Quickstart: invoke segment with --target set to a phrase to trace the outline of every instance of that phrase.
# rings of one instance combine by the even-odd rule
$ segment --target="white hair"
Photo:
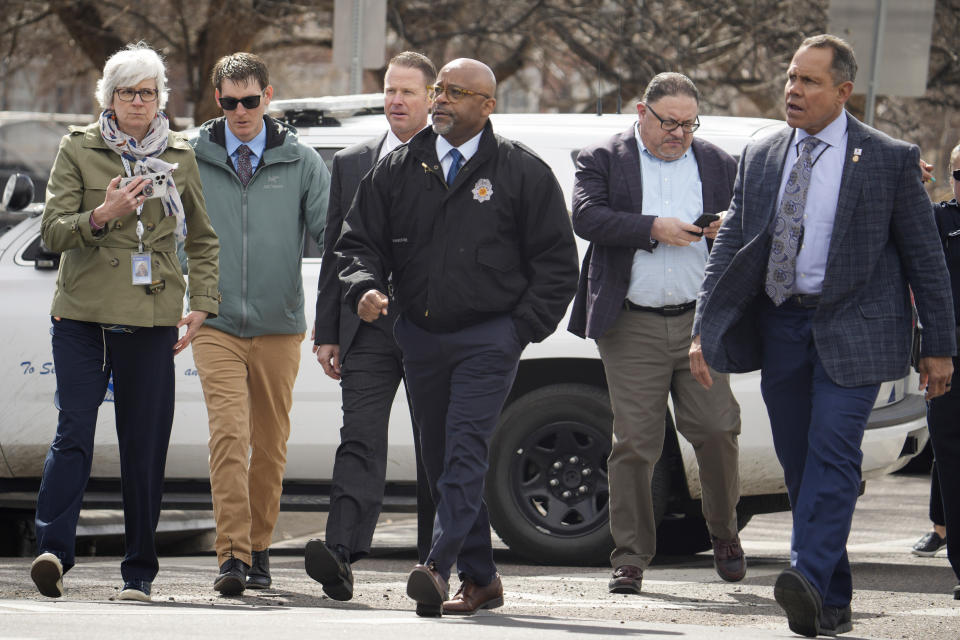
[[[120,87],[132,87],[147,79],[155,79],[158,92],[158,110],[164,110],[168,96],[166,72],[165,66],[160,56],[142,41],[135,44],[131,44],[111,56],[106,62],[101,79],[97,81],[96,97],[102,109],[106,110],[111,107],[115,88]]]

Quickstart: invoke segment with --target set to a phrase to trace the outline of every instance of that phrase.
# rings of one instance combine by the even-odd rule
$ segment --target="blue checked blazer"
[[[870,128],[848,114],[848,143],[820,303],[813,317],[813,338],[825,371],[840,386],[860,386],[903,377],[908,372],[911,341],[911,304],[908,284],[912,288],[923,329],[921,356],[950,356],[956,353],[954,319],[949,278],[929,198],[921,185],[918,148]],[[711,252],[698,300],[693,335],[700,335],[706,362],[720,372],[744,372],[760,369],[761,357],[757,311],[762,296],[779,188],[793,129],[787,129],[748,146],[740,160],[732,204]],[[854,149],[861,150],[855,162]]]
[[[567,329],[580,337],[598,338],[613,324],[622,309],[629,285],[634,254],[637,249],[652,250],[650,232],[655,216],[642,214],[643,194],[639,151],[632,127],[601,144],[583,149],[578,155],[573,197],[573,225],[575,233],[590,242],[583,260],[578,288]],[[727,209],[731,199],[737,164],[732,157],[711,143],[694,138],[692,149],[698,165],[705,213],[715,213]]]

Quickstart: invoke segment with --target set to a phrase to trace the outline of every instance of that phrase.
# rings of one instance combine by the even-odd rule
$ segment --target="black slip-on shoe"
[[[800,636],[815,637],[820,634],[821,604],[821,596],[803,574],[791,567],[783,571],[778,577],[775,583],[774,594],[776,602],[783,608],[787,616],[789,629]]]
[[[918,540],[913,546],[911,551],[913,555],[921,557],[933,557],[941,550],[945,548],[946,544],[946,539],[942,537],[935,531],[930,531]]]
[[[349,601],[353,595],[353,579],[352,570],[348,559],[343,557],[336,549],[332,549],[319,539],[310,539],[305,547],[304,560],[306,573],[313,579],[321,584],[324,592],[331,598],[340,601]]]
[[[819,631],[821,635],[834,636],[851,631],[853,629],[852,620],[852,611],[849,605],[842,608],[834,607],[826,605],[822,607],[820,618],[820,627]]]

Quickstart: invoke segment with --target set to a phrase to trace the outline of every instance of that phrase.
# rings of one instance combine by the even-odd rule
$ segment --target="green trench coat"
[[[120,156],[106,145],[101,136],[98,123],[83,127],[72,127],[61,143],[48,185],[41,227],[43,240],[48,249],[63,252],[50,315],[81,321],[148,327],[176,325],[183,315],[183,301],[186,285],[178,258],[175,234],[176,218],[164,214],[160,198],[146,199],[142,212],[144,250],[151,252],[152,280],[163,280],[163,288],[151,295],[143,285],[133,285],[131,255],[138,250],[135,212],[109,222],[104,231],[95,234],[90,225],[91,210],[103,203],[108,182],[125,172]],[[208,217],[194,153],[182,134],[170,132],[167,148],[159,157],[166,162],[180,164],[172,175],[184,207],[187,231],[184,247],[188,260],[190,309],[206,311],[213,317],[218,313],[218,263],[219,241]]]

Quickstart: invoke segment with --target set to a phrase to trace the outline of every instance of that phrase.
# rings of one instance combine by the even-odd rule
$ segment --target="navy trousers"
[[[512,386],[523,347],[512,319],[506,315],[451,333],[430,333],[418,327],[401,315],[395,327],[395,335],[404,355],[404,369],[415,418],[419,427],[424,465],[436,507],[432,544],[427,560],[444,579],[449,579],[451,566],[456,562],[460,579],[468,578],[480,586],[488,585],[496,575],[491,546],[489,517],[483,497],[485,475],[488,467],[489,444],[503,405]]]
[[[788,302],[779,307],[768,304],[761,315],[762,352],[761,389],[770,420],[776,453],[782,466],[792,510],[791,564],[805,576],[820,593],[824,606],[846,607],[852,599],[852,581],[846,546],[861,482],[862,438],[880,386],[842,387],[834,383],[824,370],[813,341],[812,324],[814,309],[800,308]]]
[[[960,358],[953,358],[954,370],[950,392],[930,401],[928,416],[928,426],[936,462],[935,469],[939,480],[943,511],[943,522],[947,529],[947,550],[950,563],[960,583]]]
[[[341,389],[344,424],[340,431],[341,441],[336,453],[330,497],[330,509],[326,526],[326,543],[332,546],[342,546],[350,552],[349,560],[353,562],[369,554],[372,538],[382,506],[385,483],[388,443],[388,427],[392,404],[403,375],[402,354],[392,334],[379,327],[363,322],[359,327],[342,365]],[[417,471],[418,558],[424,563],[430,550],[435,511],[421,457],[419,433],[416,421],[413,426]]]
[[[173,417],[174,399],[173,347],[178,333],[175,327],[140,328],[133,333],[110,333],[94,323],[63,319],[53,321],[52,336],[59,415],[56,435],[45,460],[41,485],[37,501],[36,526],[39,553],[50,552],[59,557],[66,571],[73,566],[76,530],[83,495],[91,470],[97,414],[113,374],[114,407],[119,448],[125,531],[125,556],[121,564],[121,573],[124,580],[152,581],[159,568],[153,535],[159,519],[165,463]]]

